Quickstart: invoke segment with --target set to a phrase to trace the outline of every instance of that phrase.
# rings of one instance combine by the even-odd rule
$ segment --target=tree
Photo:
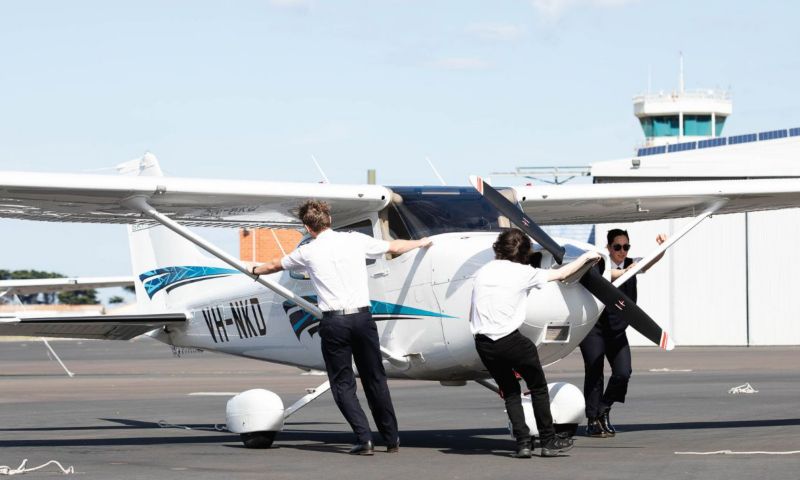
[[[113,296],[108,299],[108,303],[111,304],[116,304],[124,302],[124,300],[122,297],[118,296]]]
[[[95,304],[99,302],[96,297],[96,290],[92,289],[87,290],[81,290],[67,291],[59,293],[58,294],[59,303],[74,305]]]

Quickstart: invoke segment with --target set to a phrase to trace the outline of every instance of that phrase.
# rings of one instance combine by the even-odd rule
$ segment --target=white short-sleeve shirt
[[[547,271],[507,260],[493,260],[478,270],[475,279],[472,299],[470,321],[472,335],[483,334],[493,340],[497,340],[517,330],[525,320],[527,296],[531,289],[540,288],[548,282]]]
[[[286,270],[306,270],[318,295],[318,305],[322,311],[327,311],[371,306],[368,287],[368,279],[365,258],[379,258],[389,250],[389,242],[373,238],[359,232],[339,232],[327,229],[310,242],[299,247],[281,259],[281,265]]]

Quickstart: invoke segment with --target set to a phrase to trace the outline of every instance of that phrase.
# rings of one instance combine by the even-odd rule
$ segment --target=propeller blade
[[[626,295],[600,274],[596,267],[591,267],[581,279],[580,283],[609,309],[612,309],[631,326],[662,349],[669,350],[674,349],[674,344],[668,334],[651,318]],[[562,263],[565,249],[557,243],[548,235],[529,217],[520,209],[490,185],[477,176],[470,176],[470,181],[479,193],[522,231],[529,235],[552,254],[559,264]]]
[[[664,330],[626,295],[600,274],[596,267],[591,267],[581,279],[580,282],[589,292],[606,305],[607,309],[612,310],[625,319],[630,326],[664,350],[672,350],[675,346],[668,333]]]
[[[552,254],[558,264],[562,264],[565,249],[556,242],[520,209],[480,177],[474,175],[470,177],[470,181],[475,189],[506,217],[513,223],[530,236],[545,249]]]

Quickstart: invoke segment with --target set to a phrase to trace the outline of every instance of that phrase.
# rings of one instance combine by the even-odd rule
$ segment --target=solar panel
[[[723,137],[721,138],[716,138],[698,141],[698,149],[714,147],[727,145],[727,137]]]
[[[702,140],[695,142],[685,142],[663,146],[640,148],[637,151],[637,156],[644,156],[668,153],[730,145],[777,139],[782,138],[800,136],[800,127],[788,129],[784,129],[726,137],[720,137]]]
[[[747,134],[729,137],[728,143],[732,145],[757,141],[757,136],[754,132],[753,134]]]
[[[765,140],[769,140],[779,138],[783,138],[787,136],[787,132],[784,128],[783,130],[776,130],[772,131],[762,132],[758,134],[758,140],[760,141]]]
[[[696,148],[696,142],[685,142],[683,143],[674,144],[668,146],[668,152],[677,152],[681,151],[692,150]]]

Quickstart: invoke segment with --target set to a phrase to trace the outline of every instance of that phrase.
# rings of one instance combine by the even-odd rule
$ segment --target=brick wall
[[[291,252],[299,242],[302,237],[301,231],[287,229],[240,229],[239,233],[240,247],[240,259],[246,261],[266,262],[275,258],[279,258],[283,256],[282,247],[286,254]]]

